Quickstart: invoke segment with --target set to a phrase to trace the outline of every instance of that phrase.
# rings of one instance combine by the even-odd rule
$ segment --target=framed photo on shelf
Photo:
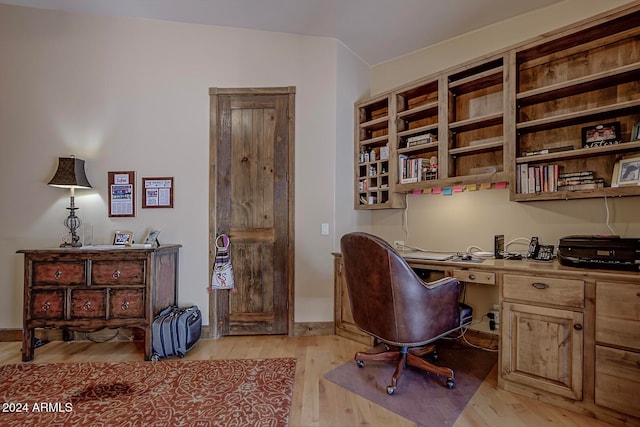
[[[114,233],[114,237],[113,244],[116,245],[126,245],[124,246],[131,245],[133,242],[133,232],[129,231],[117,231]]]
[[[635,157],[623,158],[617,161],[614,166],[611,187],[627,186],[640,185],[640,155]]]
[[[131,171],[121,171],[119,172],[108,172],[108,191],[109,217],[135,217],[135,172]]]
[[[610,123],[602,124],[582,128],[582,144],[583,148],[587,148],[596,147],[619,144],[621,142],[620,135],[620,122],[612,122]]]
[[[636,122],[638,123],[635,123],[632,129],[630,136],[630,141],[639,141],[640,139],[640,122]]]
[[[173,208],[173,203],[174,181],[173,177],[162,177],[158,178],[142,178],[142,184],[144,193],[142,203],[142,208]]]

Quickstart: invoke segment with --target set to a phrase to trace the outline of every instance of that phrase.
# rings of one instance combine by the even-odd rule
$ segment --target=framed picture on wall
[[[118,172],[108,172],[108,189],[109,217],[135,217],[135,172],[131,171],[120,171]]]

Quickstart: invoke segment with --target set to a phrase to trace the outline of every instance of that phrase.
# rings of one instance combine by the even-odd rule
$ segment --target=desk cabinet
[[[341,256],[334,256],[334,316],[335,334],[364,344],[373,345],[373,338],[361,330],[355,325],[351,311],[350,301],[345,277],[344,275],[343,260]]]
[[[600,281],[596,283],[595,328],[595,403],[602,406],[635,416],[640,418],[640,407],[638,403],[640,399],[640,288],[637,284]]]
[[[166,245],[153,249],[144,249],[88,247],[79,249],[21,250],[24,255],[24,295],[22,360],[32,361],[36,328],[62,328],[64,340],[72,340],[72,331],[94,331],[104,328],[128,327],[142,329],[145,337],[145,360],[149,360],[152,349],[152,320],[160,310],[177,302],[178,260],[179,245]]]

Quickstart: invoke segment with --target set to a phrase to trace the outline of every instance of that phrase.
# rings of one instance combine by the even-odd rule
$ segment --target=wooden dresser
[[[20,250],[24,255],[24,296],[22,361],[32,361],[34,354],[35,328],[62,328],[64,340],[73,340],[73,331],[90,332],[105,328],[117,328],[121,327],[138,328],[144,332],[144,358],[149,361],[152,350],[152,324],[154,316],[162,309],[177,302],[179,245],[164,245],[154,249],[118,248],[113,246],[30,250]]]

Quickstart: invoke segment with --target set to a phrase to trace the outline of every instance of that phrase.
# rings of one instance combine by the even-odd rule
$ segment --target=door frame
[[[215,87],[209,88],[210,110],[209,163],[209,283],[211,283],[215,257],[215,242],[217,234],[217,206],[216,202],[217,150],[220,138],[219,132],[221,128],[218,107],[218,95],[231,96],[288,95],[288,109],[287,113],[288,125],[288,169],[287,173],[288,193],[287,274],[287,288],[288,336],[294,336],[294,286],[295,282],[294,241],[294,232],[295,228],[294,219],[294,205],[295,188],[294,184],[295,168],[295,100],[296,86],[286,87],[244,88],[221,88]],[[217,309],[221,291],[229,294],[230,290],[216,290],[209,293],[209,325],[208,332],[209,338],[221,338],[220,327],[223,315]]]

